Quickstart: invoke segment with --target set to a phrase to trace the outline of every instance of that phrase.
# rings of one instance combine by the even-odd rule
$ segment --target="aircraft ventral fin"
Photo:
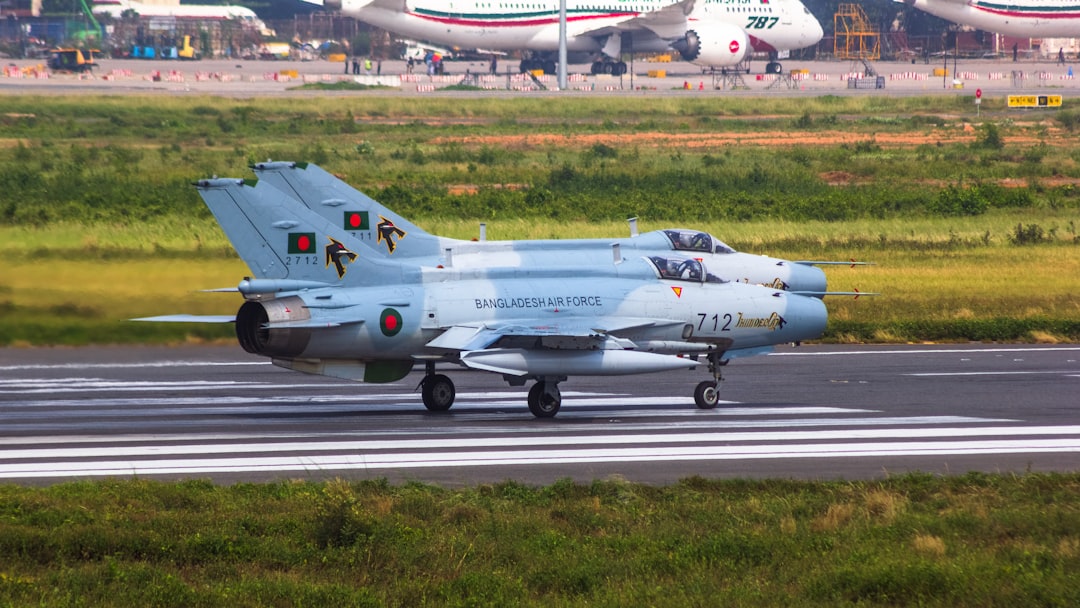
[[[454,326],[426,344],[427,347],[463,351],[484,349],[503,336],[497,331],[483,327],[461,326]]]

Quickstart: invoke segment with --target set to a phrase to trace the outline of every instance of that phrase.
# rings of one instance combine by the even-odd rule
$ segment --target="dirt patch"
[[[927,133],[854,133],[839,131],[797,131],[793,130],[726,133],[653,133],[563,134],[545,133],[521,135],[482,135],[458,137],[441,137],[433,140],[434,144],[453,143],[514,149],[525,149],[547,146],[562,147],[569,146],[586,147],[597,144],[624,147],[630,146],[667,147],[698,150],[728,146],[793,147],[825,146],[871,142],[877,146],[901,148],[930,144],[971,143],[978,137],[977,129],[954,128],[935,129]],[[1049,145],[1065,145],[1070,140],[1049,129],[1045,136],[1038,137],[1024,133],[1002,137],[1007,144],[1028,145],[1045,142]]]
[[[479,190],[480,186],[473,184],[455,184],[446,186],[450,195],[476,194]],[[484,186],[485,188],[498,189],[503,189],[515,191],[528,189],[529,185],[518,183],[512,183],[508,184],[488,184]]]

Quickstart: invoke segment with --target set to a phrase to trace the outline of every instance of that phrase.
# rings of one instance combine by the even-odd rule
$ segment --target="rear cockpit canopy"
[[[733,249],[709,233],[683,229],[669,229],[662,232],[670,239],[673,250],[690,252],[723,254],[736,253]]]

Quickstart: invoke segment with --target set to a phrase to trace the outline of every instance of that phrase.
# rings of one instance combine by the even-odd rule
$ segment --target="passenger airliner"
[[[172,17],[184,19],[213,20],[237,20],[264,33],[272,33],[254,11],[243,6],[223,5],[179,5],[146,4],[133,0],[96,0],[91,11],[96,15],[104,15],[118,20],[128,9],[143,17]]]
[[[623,0],[616,2],[600,0],[567,0],[567,46],[570,63],[593,61],[592,73],[624,74],[627,68],[620,55],[625,52],[678,52],[684,60],[706,67],[723,68],[738,66],[754,51],[769,53],[768,73],[780,73],[783,67],[777,60],[781,52],[815,45],[823,36],[822,26],[799,0]],[[523,72],[540,69],[553,74],[559,42],[559,0],[527,0],[520,2],[490,0],[308,0],[399,35],[460,48],[481,48],[505,51],[531,51],[520,67]]]
[[[980,0],[897,0],[941,18],[981,30],[1014,36],[1047,38],[1052,37],[1080,38],[1080,0],[1007,0],[1009,2]]]

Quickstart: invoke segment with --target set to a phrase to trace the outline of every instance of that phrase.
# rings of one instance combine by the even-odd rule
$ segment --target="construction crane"
[[[95,17],[87,3],[86,0],[80,0],[81,7],[83,12],[93,27],[93,31],[99,42],[104,40],[104,32],[100,24]]]

